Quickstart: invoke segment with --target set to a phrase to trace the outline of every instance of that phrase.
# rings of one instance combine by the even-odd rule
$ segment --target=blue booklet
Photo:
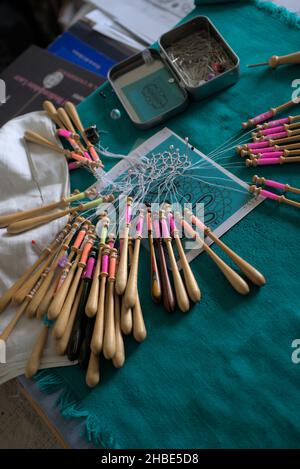
[[[69,32],[65,32],[54,41],[48,48],[49,51],[58,56],[92,72],[106,79],[108,71],[116,61],[113,59],[108,57],[87,44]]]

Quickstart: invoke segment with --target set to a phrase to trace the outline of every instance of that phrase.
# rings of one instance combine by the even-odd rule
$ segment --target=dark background
[[[41,47],[46,47],[56,36],[62,32],[61,27],[58,20],[59,14],[66,4],[66,0],[0,0],[0,72],[8,65],[32,43]]]

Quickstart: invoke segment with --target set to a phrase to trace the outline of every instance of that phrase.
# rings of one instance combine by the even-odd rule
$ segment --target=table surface
[[[84,426],[83,422],[73,420],[69,421],[61,416],[59,410],[55,407],[55,403],[59,394],[59,393],[48,395],[40,391],[37,384],[31,380],[27,380],[24,376],[20,376],[18,379],[20,385],[24,390],[25,394],[40,416],[53,432],[61,443],[62,447],[69,448],[74,448],[81,449],[92,448],[92,446],[86,443],[85,439],[81,437]],[[291,11],[296,12],[300,14],[300,5],[299,0],[273,0],[274,3],[281,6],[284,6]]]

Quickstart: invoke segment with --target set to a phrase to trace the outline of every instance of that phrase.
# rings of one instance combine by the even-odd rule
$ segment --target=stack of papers
[[[193,9],[194,5],[193,0],[186,0],[183,2],[176,2],[173,0],[125,0],[116,0],[109,2],[106,0],[90,0],[90,3],[97,8],[85,16],[93,23],[93,29],[99,32],[128,45],[136,50],[141,50],[158,39],[161,35],[175,26],[178,21],[189,13]]]

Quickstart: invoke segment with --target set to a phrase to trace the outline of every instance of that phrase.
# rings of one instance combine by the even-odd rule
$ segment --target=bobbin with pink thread
[[[103,249],[101,260],[101,274],[108,275],[109,267],[109,261],[110,247],[109,249],[108,247]]]
[[[130,200],[131,201],[127,201],[126,209],[125,210],[125,220],[127,225],[129,225],[131,223],[132,219],[132,205],[133,204],[129,203],[127,203],[132,201]]]
[[[74,136],[73,132],[69,131],[70,130],[59,128],[61,129],[57,129],[57,135],[60,137],[66,138],[66,139],[70,138],[74,138]]]
[[[178,230],[177,229],[173,213],[170,211],[169,210],[167,214],[167,218],[169,225],[170,229],[170,233],[173,237],[174,236],[174,232]]]
[[[273,117],[274,113],[272,110],[270,110],[266,112],[249,119],[248,120],[247,122],[242,123],[242,127],[245,129],[265,121],[266,120],[271,119],[269,118]]]
[[[140,211],[140,212],[137,225],[136,226],[136,233],[135,237],[137,238],[141,238],[142,236],[143,227],[144,217],[143,211]]]
[[[251,149],[257,149],[265,147],[263,146],[269,147],[267,146],[271,146],[269,141],[267,140],[263,141],[260,141],[252,143],[248,143],[245,147]]]
[[[95,256],[90,256],[87,262],[86,267],[84,272],[83,277],[84,278],[92,279],[95,265]]]
[[[282,156],[284,156],[284,152],[282,151],[273,151],[275,152],[260,153],[255,155],[253,154],[249,155],[255,157],[256,157],[260,159],[267,158],[276,158]]]
[[[286,184],[281,183],[273,180],[263,178],[256,175],[252,177],[252,179],[254,183],[258,183],[284,191],[286,190]]]
[[[276,200],[277,202],[282,203],[289,205],[290,205],[299,209],[300,207],[300,203],[292,199],[287,198],[283,195],[279,195],[267,190],[260,188],[262,187],[257,187],[253,185],[249,187],[249,192],[253,193],[257,196],[261,196],[272,200]],[[300,194],[300,189],[299,192]]]
[[[280,119],[274,120],[264,124],[261,126],[258,127],[260,128],[269,128],[276,127],[280,125],[283,125],[290,122],[290,118],[282,118]]]
[[[162,237],[165,239],[169,239],[171,238],[169,229],[167,221],[165,217],[161,217],[161,221]]]
[[[161,238],[161,233],[160,224],[158,216],[158,214],[155,214],[157,215],[153,217],[153,225],[154,229],[155,237],[159,239]]]
[[[279,195],[269,191],[261,188],[257,188],[256,186],[250,186],[249,191],[255,194],[255,195],[264,197],[270,199],[279,201],[277,200],[279,200],[281,196],[279,196]]]
[[[285,129],[283,125],[279,126],[273,127],[272,128],[264,129],[260,131],[259,130],[259,135],[264,136],[262,135],[267,135],[276,134],[276,133],[285,131]]]
[[[256,155],[256,154],[265,153],[273,153],[277,151],[276,148],[272,147],[263,147],[265,148],[255,149],[251,149],[251,152],[249,153]],[[247,154],[243,155],[246,156],[246,155]],[[248,153],[250,152],[245,152]]]
[[[252,159],[247,159],[246,161],[246,165],[247,167],[254,166],[262,166],[269,165],[280,164],[281,162],[281,161],[280,157],[276,158],[265,158],[261,159],[255,158],[251,160]]]
[[[270,134],[266,136],[266,139],[278,139],[283,138],[288,136],[288,132],[286,131],[281,131],[283,132],[273,133],[275,134]]]
[[[252,179],[254,183],[264,185],[275,188],[281,191],[286,192],[292,192],[292,193],[300,195],[300,189],[296,187],[294,187],[288,184],[284,184],[280,182],[268,179],[254,175]]]

